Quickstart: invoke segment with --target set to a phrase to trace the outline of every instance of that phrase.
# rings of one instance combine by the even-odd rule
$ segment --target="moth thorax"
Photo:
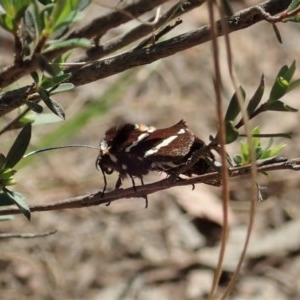
[[[135,128],[139,130],[140,131],[144,132],[148,132],[150,133],[155,131],[157,129],[153,126],[148,126],[144,124],[135,124]]]

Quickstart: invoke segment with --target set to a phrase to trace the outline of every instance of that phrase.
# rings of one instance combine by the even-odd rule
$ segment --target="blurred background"
[[[205,299],[209,293],[217,261],[222,224],[221,188],[198,184],[193,192],[190,186],[170,189],[149,196],[149,209],[144,209],[144,199],[124,199],[105,206],[37,213],[33,213],[30,223],[21,215],[0,223],[1,232],[39,233],[56,230],[56,234],[44,238],[28,239],[1,239],[0,276],[0,299],[108,299],[147,299]],[[64,105],[67,120],[34,127],[31,150],[48,146],[71,144],[87,144],[97,146],[101,138],[110,126],[124,122],[143,123],[159,127],[169,127],[183,118],[198,137],[207,142],[210,134],[215,135],[217,128],[213,82],[214,77],[211,44],[206,43],[159,61],[77,88],[72,92],[59,95],[55,99]],[[300,231],[299,175],[293,171],[278,171],[259,176],[259,184],[265,187],[269,199],[257,205],[256,220],[247,256],[235,289],[230,299],[298,299],[300,295]],[[103,186],[102,174],[94,168],[98,151],[89,149],[66,149],[38,154],[18,173],[16,189],[27,195],[29,204],[50,203],[101,190]],[[249,96],[253,94],[263,73],[265,78],[267,96],[279,69],[295,60],[298,66],[300,50],[298,40],[300,28],[297,24],[277,24],[284,41],[280,45],[270,24],[262,22],[249,28],[230,35],[234,66],[239,81]],[[230,230],[221,282],[221,290],[225,287],[235,269],[244,242],[249,215],[250,195],[250,180],[246,176],[230,180],[231,209],[229,213]],[[299,157],[299,113],[273,113],[265,113],[250,125],[260,125],[262,133],[293,132],[293,140],[275,140],[287,144],[283,154],[291,158]],[[208,22],[206,7],[199,7],[182,17],[183,23],[164,38],[195,29]],[[234,91],[228,73],[224,40],[220,38],[224,110]],[[12,42],[2,30],[0,34],[2,67],[12,62]],[[98,2],[92,4],[86,12],[88,20],[107,12]],[[295,90],[284,98],[289,105],[299,109],[299,91]],[[133,27],[137,21],[133,21],[108,33],[107,40]],[[6,152],[17,133],[13,131],[5,134],[1,152]],[[235,12],[260,1],[230,1]],[[164,174],[150,174],[144,179],[147,183],[162,179]],[[238,151],[237,143],[227,148],[231,155]],[[114,187],[116,176],[110,175],[109,190]],[[112,1],[101,1],[112,6]],[[300,73],[296,70],[296,79]],[[125,185],[131,185],[130,179]]]

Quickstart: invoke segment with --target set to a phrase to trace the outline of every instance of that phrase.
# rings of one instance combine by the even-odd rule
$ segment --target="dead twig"
[[[134,198],[139,197],[143,198],[145,196],[159,191],[168,189],[172,187],[181,186],[193,185],[201,183],[209,183],[213,181],[218,181],[220,178],[220,172],[210,172],[212,173],[204,174],[199,176],[177,181],[170,185],[170,181],[167,178],[160,181],[135,187],[136,188],[119,189],[105,193],[102,197],[102,191],[92,194],[77,197],[51,203],[32,205],[30,207],[31,212],[36,212],[56,210],[78,208],[93,206],[103,204],[105,204],[125,198]],[[280,170],[289,170],[300,171],[300,158],[294,159],[284,159],[277,161],[271,161],[257,167],[257,172],[264,172]],[[251,173],[251,165],[229,168],[229,177],[236,177]],[[21,214],[21,212],[18,208],[0,209],[0,215],[4,215]]]

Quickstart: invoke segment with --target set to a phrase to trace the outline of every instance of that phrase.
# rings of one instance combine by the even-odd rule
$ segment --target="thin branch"
[[[81,85],[92,82],[98,79],[104,78],[136,66],[147,64],[157,60],[206,42],[210,40],[211,34],[210,26],[203,26],[200,29],[186,33],[157,44],[150,48],[137,50],[137,51],[126,53],[95,63],[83,68],[73,76],[72,81],[75,85]],[[227,25],[229,33],[249,27],[265,19],[261,12],[254,6],[236,13],[230,17],[226,18]],[[0,78],[0,87],[5,87],[25,75],[39,68],[38,57],[24,59],[21,66],[12,65],[3,69]],[[290,3],[290,0],[268,0],[259,5],[265,12],[271,15],[275,15],[284,11]],[[95,35],[94,31],[105,30],[109,29],[105,24],[103,29],[94,19],[89,26],[75,32],[68,37],[90,37]],[[49,61],[70,49],[59,49],[45,54],[45,58]],[[222,27],[224,20],[216,22],[218,36],[224,35],[225,31]],[[149,3],[158,5],[163,2],[158,0],[152,1],[138,1],[143,7],[145,3]],[[111,22],[108,17],[105,22]],[[124,20],[129,17],[121,17]],[[140,9],[138,13],[143,13]],[[127,6],[126,11],[129,11]]]
[[[82,28],[78,29],[67,36],[67,38],[79,38],[83,37],[88,38],[98,37],[99,38],[103,36],[106,32],[136,18],[140,16],[146,12],[150,11],[165,2],[167,2],[170,0],[153,0],[149,1],[139,0],[140,1],[135,1],[131,4],[121,9],[116,7],[117,8],[112,8],[114,11],[106,15],[95,19],[90,23]]]
[[[176,4],[172,7],[165,13],[161,15],[159,19],[155,24],[151,26],[144,24],[139,25],[130,31],[125,33],[124,34],[113,39],[102,45],[88,49],[86,53],[77,60],[76,59],[76,63],[81,62],[93,61],[99,59],[124,47],[146,36],[159,28],[163,25],[174,19],[179,17],[197,7],[203,4],[206,0],[192,0],[188,1],[184,1]],[[66,71],[73,71],[79,67],[75,65],[76,66],[69,67]],[[151,22],[154,18],[151,18],[147,21]]]
[[[108,58],[92,63],[83,67],[76,72],[74,72],[70,80],[76,86],[86,84],[124,71],[131,68],[151,63],[155,61],[172,55],[176,53],[190,48],[197,45],[207,42],[211,40],[211,28],[208,24],[196,30],[188,32],[162,42],[158,43],[151,47],[144,49],[140,49],[127,52]],[[254,6],[241,11],[232,16],[216,22],[216,36],[222,36],[227,32],[228,34],[245,28],[251,26],[260,21],[265,20],[263,15]],[[280,12],[288,6],[288,1],[269,0],[261,4],[260,7],[271,14]],[[221,25],[226,21],[226,26]]]
[[[125,7],[121,10],[114,11],[104,16],[102,16],[93,20],[87,25],[70,33],[65,39],[78,38],[92,38],[96,36],[99,37],[105,34],[109,30],[127,22],[153,9],[163,3],[170,0],[153,0],[149,1],[145,0],[139,0]],[[24,59],[19,65],[14,64],[4,68],[0,74],[0,87],[4,87],[14,82],[23,76],[39,68],[39,55],[33,55],[32,57]],[[45,53],[45,58],[50,61],[55,58],[74,48],[72,47],[51,51],[53,52]]]
[[[205,183],[218,182],[220,179],[220,172],[211,172],[213,173],[204,174],[200,176],[190,178],[183,180],[179,180],[174,183],[170,184],[170,180],[167,178],[160,181],[132,188],[114,190],[106,193],[102,197],[102,191],[95,193],[47,204],[30,205],[30,211],[33,212],[49,211],[56,210],[77,208],[88,207],[103,204],[105,204],[125,198],[139,198],[159,191],[168,189],[172,187],[181,186],[193,185],[201,183]],[[264,164],[257,167],[258,172],[265,172],[279,170],[289,170],[300,171],[300,158],[292,159],[286,159],[284,158],[267,162]],[[229,168],[229,173],[230,177],[236,177],[251,173],[251,165]],[[0,209],[0,215],[4,215],[21,214],[21,212],[18,208]]]
[[[40,233],[0,233],[0,239],[17,238],[29,239],[30,238],[37,238],[44,237],[55,234],[58,231],[56,230],[52,230],[52,231]]]
[[[33,83],[32,85],[28,85],[2,94],[0,92],[0,117],[13,110],[23,105],[26,101],[28,97],[31,93],[35,91],[35,86]]]

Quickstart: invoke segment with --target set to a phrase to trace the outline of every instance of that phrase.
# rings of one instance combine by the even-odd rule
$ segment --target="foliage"
[[[261,142],[260,131],[259,127],[255,127],[252,131],[251,133],[252,135],[251,144],[248,143],[243,141],[240,144],[240,154],[237,154],[233,156],[234,162],[238,165],[246,165],[251,163],[251,157],[250,152],[251,147],[253,147],[255,154],[256,160],[264,161],[265,160],[269,160],[273,158],[277,155],[283,150],[286,145],[282,144],[281,144],[274,146],[273,145],[274,140],[275,139],[271,138],[267,146],[263,147]]]
[[[15,184],[15,180],[13,176],[15,175],[16,171],[14,168],[18,162],[22,159],[29,144],[31,136],[31,124],[27,123],[23,128],[17,137],[6,156],[0,152],[0,206],[3,206],[15,204],[19,207],[24,215],[30,220],[30,211],[25,201],[26,198],[22,193],[10,191],[7,187]]]
[[[241,135],[238,130],[244,125],[244,121],[241,115],[241,107],[239,104],[238,97],[240,97],[242,103],[246,104],[245,108],[250,120],[258,115],[269,111],[292,112],[296,112],[298,110],[285,104],[282,98],[288,93],[298,87],[300,83],[300,79],[292,80],[294,74],[296,69],[295,60],[289,67],[285,65],[279,71],[275,79],[269,95],[266,101],[262,102],[265,88],[264,77],[262,74],[260,82],[253,96],[247,101],[246,98],[246,92],[241,86],[239,91],[234,94],[229,103],[224,120],[226,129],[226,136],[228,144],[237,140]],[[275,133],[268,135],[271,137],[289,137],[289,134]],[[260,136],[260,132],[259,129],[255,129],[252,133]],[[240,159],[238,159],[239,163],[244,162],[243,150]],[[245,149],[245,146],[241,147]],[[248,157],[247,159],[244,161],[248,161]]]

